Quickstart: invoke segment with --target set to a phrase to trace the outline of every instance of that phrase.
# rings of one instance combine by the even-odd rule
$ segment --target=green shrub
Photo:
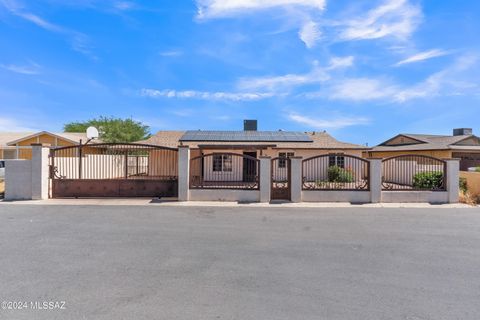
[[[475,172],[480,172],[480,166],[476,166],[478,167],[475,167]]]
[[[439,171],[433,171],[429,172],[423,172],[415,174],[413,178],[413,187],[417,189],[428,189],[430,190],[439,189],[443,187],[443,173]]]
[[[328,169],[328,181],[330,182],[334,182],[349,183],[354,181],[354,178],[352,172],[344,169],[338,166],[330,166]]]
[[[459,187],[461,192],[465,194],[468,190],[467,183],[467,179],[462,177],[460,177],[459,180]]]

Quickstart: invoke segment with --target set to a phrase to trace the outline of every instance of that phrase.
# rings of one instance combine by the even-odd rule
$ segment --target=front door
[[[257,175],[257,164],[255,160],[247,157],[251,157],[256,159],[257,154],[254,150],[254,152],[243,152],[243,155],[248,156],[243,158],[243,181],[246,182],[254,182]]]
[[[287,157],[278,157],[272,159],[271,164],[271,200],[286,200],[291,201],[291,160]]]

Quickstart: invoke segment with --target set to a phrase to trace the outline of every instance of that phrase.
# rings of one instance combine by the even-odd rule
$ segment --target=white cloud
[[[325,97],[336,100],[343,100],[360,102],[378,100],[382,100],[399,103],[403,103],[414,99],[453,95],[464,95],[472,93],[479,89],[477,72],[473,70],[474,79],[464,80],[469,77],[464,73],[470,70],[477,65],[478,57],[474,55],[466,55],[459,58],[453,65],[431,75],[423,81],[413,85],[400,85],[392,82],[387,79],[375,78],[349,78],[339,81],[319,92],[309,93],[304,94],[305,97],[312,98]]]
[[[72,30],[66,28],[56,24],[50,22],[39,16],[27,11],[21,3],[16,0],[0,0],[0,4],[2,5],[12,14],[30,22],[48,31],[64,35],[70,38],[71,45],[72,49],[85,55],[95,60],[97,59],[93,54],[90,49],[88,44],[89,40],[85,34]]]
[[[352,79],[346,79],[332,86],[329,91],[328,96],[331,99],[342,100],[365,101],[373,100],[390,97],[393,95],[396,90],[395,86],[387,85],[385,80],[366,78],[356,78]]]
[[[325,69],[329,70],[333,70],[336,69],[349,67],[353,65],[354,63],[354,56],[348,56],[344,57],[333,57],[330,59],[329,66]]]
[[[422,19],[422,13],[420,7],[412,4],[407,0],[386,0],[383,4],[367,12],[363,17],[357,18],[350,18],[345,22],[340,22],[345,24],[346,28],[340,34],[340,40],[346,40],[378,39],[389,36],[403,40],[408,39],[420,23]]]
[[[348,14],[332,20],[320,19],[326,7],[326,0],[197,0],[197,19],[203,20],[244,16],[275,9],[283,9],[284,13],[282,17],[288,25],[298,28],[298,36],[307,48],[313,48],[324,35],[335,35],[336,40],[345,41],[373,39],[388,37],[404,40],[408,39],[422,21],[423,16],[420,5],[413,4],[408,0],[385,0],[379,5],[365,12],[345,10]],[[265,14],[260,17],[265,20]]]
[[[16,73],[27,75],[36,75],[40,73],[40,66],[37,64],[32,62],[28,65],[15,65],[11,64],[7,65],[3,64],[0,64],[0,67],[6,70]]]
[[[136,4],[132,2],[128,1],[117,1],[113,3],[113,5],[115,9],[123,11],[130,10],[136,7]]]
[[[474,55],[464,55],[457,59],[455,63],[451,66],[430,76],[425,80],[416,85],[402,89],[394,95],[394,99],[399,102],[404,102],[412,99],[421,98],[428,98],[443,95],[463,95],[479,88],[478,84],[478,78],[473,82],[461,80],[463,72],[472,68],[477,64],[478,57]]]
[[[0,117],[0,127],[2,131],[18,132],[22,131],[23,132],[29,132],[36,131],[35,129],[24,127],[25,126],[19,124],[18,121],[8,118],[4,118]]]
[[[323,10],[327,1],[323,0],[197,0],[198,13],[198,17],[202,19],[207,19],[230,16],[238,14],[242,14],[251,13],[257,10],[263,10],[278,7],[300,6],[302,7],[319,10]]]
[[[299,30],[298,35],[308,48],[312,48],[321,37],[321,32],[318,23],[312,18],[324,10],[326,4],[326,0],[197,0],[197,18],[201,20],[231,17],[247,15],[251,15],[260,11],[275,9],[284,9],[286,18],[289,22],[294,24]]]
[[[444,56],[450,54],[450,52],[438,49],[432,49],[432,50],[421,52],[407,58],[395,64],[395,66],[399,66],[405,64],[406,64],[423,61],[426,60],[437,57]]]
[[[273,96],[273,93],[260,93],[238,92],[214,92],[202,91],[188,90],[184,91],[170,90],[165,90],[147,89],[145,88],[140,90],[140,95],[145,97],[158,98],[174,98],[189,99],[212,100],[219,100],[242,101],[251,101],[265,99]]]
[[[321,37],[321,32],[319,28],[318,24],[312,21],[307,21],[303,26],[299,32],[299,36],[300,38],[305,44],[307,48],[312,48],[315,44]]]
[[[304,116],[296,113],[292,113],[287,116],[290,120],[315,129],[340,129],[346,127],[360,125],[365,125],[370,123],[370,119],[363,117],[340,117],[327,119],[323,119],[313,118],[309,116]]]
[[[175,57],[183,55],[183,52],[179,50],[170,50],[169,51],[165,51],[158,53],[162,56],[167,57]]]
[[[310,72],[303,74],[288,74],[280,76],[249,78],[241,78],[236,86],[241,90],[258,90],[260,89],[272,91],[290,89],[293,87],[316,83],[321,83],[330,79],[331,77],[328,71],[331,71],[336,69],[348,67],[353,65],[354,59],[353,55],[346,57],[335,57],[331,59],[328,66],[324,67],[320,67],[317,61],[315,61],[312,69]]]

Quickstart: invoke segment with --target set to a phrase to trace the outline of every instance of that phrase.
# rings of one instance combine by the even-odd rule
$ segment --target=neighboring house
[[[480,166],[480,138],[472,134],[472,129],[468,128],[462,128],[460,129],[454,129],[452,136],[442,135],[412,134],[399,134],[364,153],[364,156],[371,157],[385,158],[394,156],[410,154],[415,155],[424,155],[439,158],[456,158],[460,159],[460,170],[466,171],[469,167]]]
[[[40,143],[52,146],[52,147],[77,145],[81,141],[86,142],[87,138],[85,133],[52,133],[45,131],[35,133],[29,132],[0,132],[0,159],[31,159],[31,144]]]
[[[230,153],[244,155],[256,158],[262,156],[279,157],[277,164],[280,169],[286,166],[286,158],[298,156],[304,159],[322,154],[332,154],[328,157],[329,165],[336,165],[340,167],[348,167],[348,162],[342,154],[346,154],[361,157],[363,152],[370,149],[364,146],[350,143],[340,142],[325,132],[256,131],[256,121],[245,121],[244,131],[160,131],[148,139],[140,142],[159,146],[176,148],[180,145],[189,146],[191,150],[191,159],[204,155],[215,154],[211,157],[207,158],[202,163],[203,176],[215,180],[231,180],[241,179],[245,180],[247,176],[252,176],[256,175],[256,170],[248,160],[226,154]]]

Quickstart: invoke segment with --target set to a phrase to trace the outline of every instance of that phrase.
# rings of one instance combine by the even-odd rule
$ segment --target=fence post
[[[370,185],[371,203],[377,203],[381,202],[382,180],[382,159],[376,158],[369,158],[369,181]]]
[[[301,202],[302,200],[302,157],[290,157],[291,171],[291,181],[288,183],[291,183],[291,202]]]
[[[188,146],[179,146],[178,149],[178,201],[188,201],[190,192],[189,191],[190,163],[190,150]]]
[[[448,194],[448,203],[459,203],[459,180],[460,176],[459,167],[459,159],[445,159],[447,164],[446,169],[446,187]]]
[[[259,176],[260,182],[259,186],[260,188],[260,202],[270,202],[271,198],[271,157],[267,156],[261,156],[259,157],[260,161],[260,178]]]
[[[48,199],[49,191],[49,157],[49,148],[40,144],[32,144],[31,179],[31,192],[33,200],[37,200]]]

